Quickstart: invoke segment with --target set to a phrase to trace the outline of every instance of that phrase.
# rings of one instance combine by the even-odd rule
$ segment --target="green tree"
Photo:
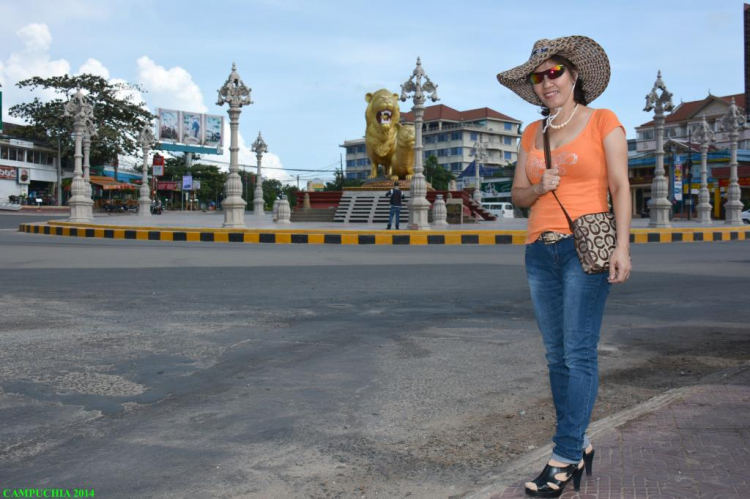
[[[334,175],[334,180],[331,182],[327,182],[324,188],[324,191],[341,191],[345,187],[359,187],[363,185],[364,181],[360,179],[347,179],[345,175],[343,170],[336,169]]]
[[[88,91],[87,99],[94,107],[94,122],[98,129],[98,136],[92,140],[90,156],[90,161],[93,166],[98,166],[115,160],[119,154],[135,156],[141,151],[137,142],[141,129],[153,119],[153,115],[145,109],[145,103],[136,101],[132,95],[132,91],[145,92],[140,86],[127,83],[112,83],[101,77],[88,74],[74,76],[68,75],[47,78],[35,77],[18,82],[16,86],[22,89],[34,90],[38,89],[51,90],[61,96],[45,102],[36,97],[32,101],[12,106],[9,112],[12,116],[23,119],[28,125],[21,132],[24,137],[41,140],[60,145],[62,160],[72,161],[74,153],[73,118],[64,116],[64,105],[78,88]]]
[[[202,163],[200,163],[200,156],[194,153],[192,165],[189,170],[189,174],[193,176],[194,181],[199,180],[201,183],[201,188],[197,191],[196,196],[200,201],[207,204],[211,201],[220,201],[223,196],[223,188],[226,180],[227,172],[220,171],[218,166]],[[165,173],[164,178],[174,180],[181,181],[183,176],[188,174],[188,169],[185,160],[185,155],[177,157],[165,159]]]
[[[296,186],[287,185],[282,188],[283,193],[287,198],[289,202],[292,211],[297,203],[297,197],[299,190]]]
[[[424,171],[424,175],[431,184],[434,189],[440,191],[448,190],[450,180],[455,180],[455,177],[452,172],[448,171],[438,164],[438,160],[435,155],[431,155],[425,160]]]
[[[279,199],[283,191],[283,187],[280,181],[275,179],[267,179],[263,181],[262,187],[265,206],[265,210],[271,210],[276,199]]]

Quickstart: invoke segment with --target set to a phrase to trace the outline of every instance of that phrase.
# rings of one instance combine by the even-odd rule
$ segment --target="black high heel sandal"
[[[595,451],[593,447],[590,453],[583,452],[583,457],[586,475],[591,477],[593,469],[593,462]]]
[[[581,479],[584,469],[580,464],[573,464],[563,467],[557,467],[547,464],[540,475],[535,479],[531,481],[537,485],[537,490],[532,490],[525,486],[525,491],[528,496],[546,498],[555,498],[561,496],[566,486],[572,479],[575,491],[579,491]],[[554,477],[559,474],[564,474],[568,477],[563,480],[559,480]],[[554,484],[557,488],[550,487],[550,484]]]

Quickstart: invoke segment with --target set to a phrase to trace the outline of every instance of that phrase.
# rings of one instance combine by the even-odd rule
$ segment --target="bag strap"
[[[543,128],[543,134],[544,150],[546,165],[547,170],[552,168],[551,154],[549,139],[548,133],[546,128]],[[562,209],[568,222],[571,232],[574,232],[574,225],[572,220],[557,196],[555,191],[550,191],[553,195]]]

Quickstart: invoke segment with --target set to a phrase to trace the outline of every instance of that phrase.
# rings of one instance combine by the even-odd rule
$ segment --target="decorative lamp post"
[[[244,84],[236,70],[236,65],[233,63],[231,72],[223,87],[218,92],[217,105],[229,104],[229,111],[231,136],[230,145],[230,164],[229,173],[224,188],[226,196],[222,204],[224,211],[224,220],[223,227],[239,228],[244,226],[244,211],[246,203],[242,198],[242,183],[239,175],[238,156],[239,147],[238,142],[238,135],[239,117],[242,106],[253,104],[251,97],[251,89]]]
[[[255,216],[264,216],[264,202],[262,186],[262,180],[261,163],[263,154],[268,152],[267,144],[264,141],[260,131],[258,137],[252,145],[252,151],[256,153],[257,165],[257,172],[256,185],[254,195],[253,207]]]
[[[97,129],[93,122],[88,121],[85,128],[83,140],[83,177],[86,187],[86,193],[85,197],[88,199],[92,199],[92,189],[90,181],[90,148],[92,137],[97,136]],[[91,213],[92,219],[93,217],[93,213]]]
[[[150,209],[151,203],[148,179],[148,158],[151,147],[155,139],[151,124],[147,123],[140,132],[139,141],[143,153],[142,182],[140,189],[139,206],[138,217],[151,217]]]
[[[733,97],[730,106],[726,114],[722,117],[720,122],[723,130],[729,132],[730,145],[731,149],[730,170],[730,183],[727,190],[727,201],[725,205],[725,223],[728,225],[742,225],[741,214],[743,205],[740,200],[741,194],[740,187],[738,181],[738,172],[737,155],[739,132],[743,127],[746,121],[746,117],[740,113]]]
[[[431,81],[422,68],[420,59],[418,56],[416,66],[411,77],[401,86],[402,90],[400,100],[405,102],[413,92],[413,105],[412,110],[415,117],[415,159],[414,174],[411,179],[410,189],[411,195],[410,206],[410,219],[409,228],[413,230],[429,230],[428,211],[430,204],[426,197],[426,182],[423,172],[423,158],[422,127],[424,111],[425,93],[429,94],[428,98],[433,102],[438,101],[437,90],[438,86]],[[426,79],[422,85],[422,78]]]
[[[64,116],[73,116],[74,122],[75,152],[74,157],[74,176],[71,187],[71,196],[69,203],[71,215],[69,221],[77,223],[88,223],[93,217],[92,211],[93,201],[86,197],[87,192],[82,169],[82,141],[87,122],[93,122],[93,106],[87,101],[79,88],[76,94],[64,105]]]
[[[658,71],[657,79],[651,91],[646,97],[646,104],[644,111],[648,112],[654,110],[655,133],[656,137],[655,164],[654,178],[652,182],[650,214],[650,227],[666,228],[670,227],[669,216],[672,205],[667,198],[668,192],[668,182],[665,176],[663,143],[664,123],[664,112],[671,112],[674,108],[671,98],[673,94],[668,91],[662,79],[660,70]]]
[[[482,200],[480,172],[480,164],[486,160],[487,156],[485,145],[477,140],[472,148],[472,154],[475,158],[475,190],[473,194],[473,200],[481,206]]]
[[[708,224],[712,223],[711,218],[711,210],[710,197],[707,184],[707,154],[710,142],[714,141],[714,133],[711,129],[706,120],[705,115],[703,115],[702,121],[693,128],[692,134],[700,144],[701,158],[701,184],[699,192],[697,210],[697,223]]]

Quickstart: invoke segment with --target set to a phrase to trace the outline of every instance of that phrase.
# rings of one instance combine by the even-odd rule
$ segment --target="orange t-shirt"
[[[559,168],[560,183],[555,192],[570,216],[574,220],[586,214],[608,211],[608,176],[603,140],[616,127],[624,128],[614,113],[606,109],[594,110],[584,129],[570,142],[551,151],[553,168]],[[540,197],[532,206],[528,223],[526,244],[532,244],[543,232],[549,231],[571,234],[568,223],[562,210],[554,196],[549,192]],[[546,168],[544,149],[536,149],[535,140],[536,134],[542,120],[529,124],[523,134],[521,144],[526,154],[525,173],[532,184],[539,183]]]

